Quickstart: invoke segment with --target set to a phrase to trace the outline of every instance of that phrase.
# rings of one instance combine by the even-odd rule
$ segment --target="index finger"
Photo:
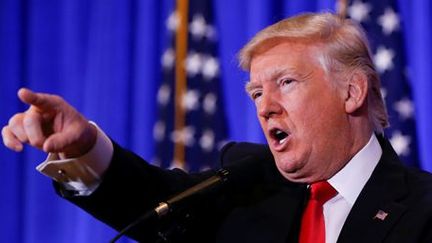
[[[52,110],[56,105],[57,107],[58,103],[57,99],[52,95],[41,93],[37,93],[30,90],[26,88],[21,88],[18,92],[18,96],[20,100],[27,104],[34,106],[42,110]]]

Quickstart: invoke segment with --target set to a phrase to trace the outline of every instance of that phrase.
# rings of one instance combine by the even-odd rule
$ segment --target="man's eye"
[[[251,95],[252,100],[256,100],[258,98],[262,95],[262,92],[260,91],[255,91],[257,92],[253,92]]]
[[[295,80],[289,79],[283,79],[280,81],[280,85],[282,86],[287,85],[293,82]]]

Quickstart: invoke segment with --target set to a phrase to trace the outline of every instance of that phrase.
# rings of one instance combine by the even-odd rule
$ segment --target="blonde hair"
[[[380,80],[378,74],[375,69],[371,57],[367,38],[361,27],[349,19],[345,19],[330,13],[306,13],[282,20],[266,28],[259,32],[243,47],[239,53],[239,62],[241,67],[246,71],[250,70],[251,61],[255,54],[259,54],[263,48],[268,48],[268,44],[276,41],[299,41],[306,43],[316,44],[320,43],[324,44],[323,52],[320,58],[320,62],[326,72],[330,72],[347,75],[353,71],[360,71],[368,78],[368,99],[369,117],[376,132],[382,133],[384,128],[388,126],[388,117],[384,102],[380,90]]]

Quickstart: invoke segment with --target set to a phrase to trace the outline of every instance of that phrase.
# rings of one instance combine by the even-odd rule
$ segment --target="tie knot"
[[[310,196],[310,200],[315,200],[322,204],[323,204],[333,197],[337,194],[337,191],[326,181],[322,181],[311,184]]]

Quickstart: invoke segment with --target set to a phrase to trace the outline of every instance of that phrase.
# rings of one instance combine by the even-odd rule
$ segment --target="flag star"
[[[195,141],[194,137],[195,131],[194,127],[188,126],[186,127],[185,127],[181,130],[180,131],[178,130],[173,131],[171,135],[171,140],[175,143],[182,143],[186,146],[192,146],[195,142]]]
[[[383,32],[385,35],[389,35],[390,34],[394,31],[398,29],[399,27],[400,20],[398,14],[391,8],[386,8],[384,14],[379,17],[378,20],[379,25],[381,25]]]
[[[171,31],[174,32],[176,31],[179,25],[179,14],[178,16],[177,12],[172,12],[169,16],[166,22],[166,28]]]
[[[190,25],[190,31],[193,37],[197,39],[199,39],[206,35],[207,28],[206,23],[206,22],[203,16],[199,14],[195,15],[194,14],[192,21]]]
[[[211,131],[213,130],[206,129],[203,133],[201,137],[199,142],[201,147],[204,151],[208,152],[212,151],[214,147],[215,137],[213,132]]]
[[[379,73],[383,73],[387,70],[389,70],[393,68],[393,58],[395,57],[395,53],[392,49],[388,49],[382,46],[378,47],[377,51],[374,57],[374,63]]]
[[[202,59],[201,54],[193,52],[191,53],[189,53],[186,59],[186,66],[187,74],[192,77],[199,73],[200,70],[202,66]]]
[[[165,135],[166,127],[165,123],[162,121],[157,121],[154,126],[153,129],[153,135],[154,139],[158,142],[162,141]]]
[[[163,69],[170,69],[174,66],[175,60],[175,53],[173,49],[171,48],[169,48],[163,53],[161,61]]]
[[[348,13],[351,18],[360,23],[369,18],[369,14],[372,8],[370,4],[366,3],[364,3],[361,1],[356,0],[353,3],[348,9]]]
[[[219,72],[219,64],[217,59],[213,57],[209,56],[211,57],[205,58],[202,69],[202,74],[205,80],[210,80],[217,76]]]
[[[407,98],[403,98],[395,103],[394,105],[394,109],[398,112],[400,117],[403,119],[408,119],[413,117],[414,111],[414,106],[413,102],[409,99]]]
[[[167,105],[170,99],[171,91],[171,89],[169,85],[168,84],[165,84],[161,85],[158,91],[157,98],[158,103],[163,106]]]
[[[409,136],[405,136],[399,131],[395,131],[390,139],[392,146],[398,155],[402,155],[405,156],[409,155],[410,152],[409,145],[411,141],[411,139]]]
[[[211,115],[212,113],[213,115],[216,109],[217,96],[212,93],[208,93],[204,98],[203,103],[203,108],[206,113]]]
[[[200,95],[199,91],[195,90],[188,90],[184,96],[183,97],[182,104],[184,108],[188,111],[194,110],[198,109],[199,103],[199,99]]]

